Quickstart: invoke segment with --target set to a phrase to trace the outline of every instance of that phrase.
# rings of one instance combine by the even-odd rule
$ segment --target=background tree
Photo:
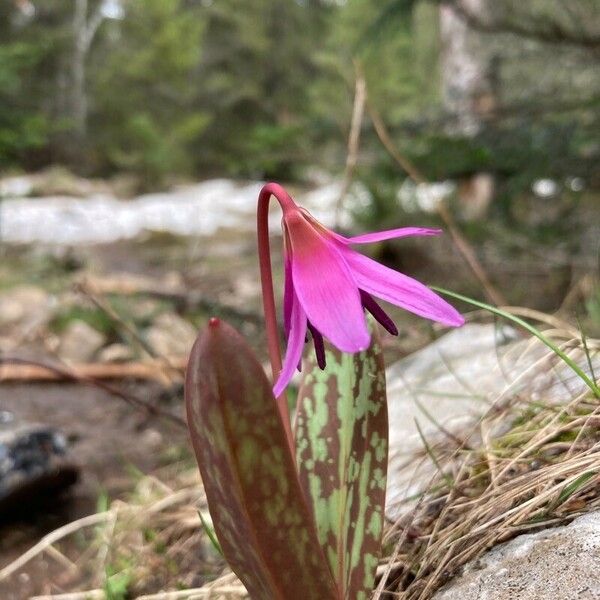
[[[107,25],[90,67],[93,104],[90,110],[90,135],[94,150],[94,160],[98,169],[104,172],[123,170],[140,174],[147,185],[155,185],[168,174],[189,173],[195,164],[192,145],[207,125],[208,117],[198,106],[198,98],[204,85],[198,71],[201,54],[203,23],[200,5],[182,0],[129,0],[123,4],[123,18]]]
[[[400,149],[417,162],[430,179],[458,178],[482,171],[492,172],[506,184],[507,197],[540,177],[580,176],[593,183],[598,154],[592,131],[598,121],[600,86],[595,76],[600,32],[600,9],[594,0],[516,2],[512,0],[370,0],[341,2],[330,0],[58,0],[51,2],[21,0],[0,6],[0,159],[4,167],[11,165],[28,169],[61,162],[88,174],[108,175],[123,170],[135,173],[147,187],[181,175],[199,177],[214,173],[246,177],[300,178],[314,164],[337,173],[343,168],[354,92],[354,58],[363,64],[370,106],[382,116]],[[390,190],[399,185],[402,176],[383,150],[367,117],[363,122],[361,178],[390,176]]]
[[[213,169],[224,166],[232,173],[259,176],[291,174],[293,164],[305,162],[311,155],[307,137],[310,133],[311,104],[309,100],[311,87],[323,72],[317,58],[326,36],[331,9],[317,1],[306,4],[289,0],[259,0],[250,3],[239,0],[220,0],[206,10],[206,33],[203,45],[203,58],[199,73],[202,89],[201,105],[212,114],[211,122],[204,135],[198,140],[203,160]]]

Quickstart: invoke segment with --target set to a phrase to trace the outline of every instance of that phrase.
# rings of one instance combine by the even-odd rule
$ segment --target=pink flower
[[[454,308],[420,282],[384,266],[352,249],[349,245],[367,243],[412,236],[428,236],[440,234],[440,230],[409,227],[367,234],[350,238],[346,238],[326,228],[304,209],[296,204],[288,197],[282,203],[285,259],[284,328],[287,339],[287,348],[283,365],[273,389],[276,398],[282,393],[300,363],[308,329],[311,333],[319,366],[325,367],[324,337],[341,351],[353,353],[367,349],[370,341],[364,310],[370,312],[377,321],[392,334],[397,334],[397,329],[390,318],[372,297],[377,297],[423,317],[451,326],[462,326],[465,320]]]

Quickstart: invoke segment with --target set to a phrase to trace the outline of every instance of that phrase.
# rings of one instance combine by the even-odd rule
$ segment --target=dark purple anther
[[[319,333],[309,321],[307,325],[311,333],[313,340],[317,362],[318,366],[323,370],[326,365],[326,361],[324,345],[323,337],[320,332]]]
[[[398,329],[392,320],[382,308],[377,303],[370,294],[362,290],[359,290],[362,304],[365,309],[392,335],[398,335]]]

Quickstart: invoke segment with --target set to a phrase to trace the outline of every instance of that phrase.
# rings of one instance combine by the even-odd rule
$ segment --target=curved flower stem
[[[268,183],[261,189],[258,200],[257,215],[258,250],[260,270],[263,305],[270,361],[272,370],[273,382],[277,379],[282,367],[273,285],[268,225],[268,209],[271,196],[275,196],[283,210],[290,206],[293,202],[283,187],[275,183]],[[284,391],[276,400],[290,446],[292,457],[295,456],[295,447],[291,427],[286,393]]]

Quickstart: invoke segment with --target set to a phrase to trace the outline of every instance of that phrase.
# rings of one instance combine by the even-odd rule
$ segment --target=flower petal
[[[423,317],[451,326],[460,326],[464,324],[464,318],[448,303],[418,281],[382,265],[377,262],[347,248],[344,252],[344,256],[353,273],[359,288],[373,295]]]
[[[295,294],[292,291],[292,303],[290,317],[290,329],[285,356],[282,369],[273,388],[274,397],[279,397],[289,383],[293,375],[301,360],[305,339],[307,327],[307,319],[303,309]]]
[[[291,213],[286,217],[285,222],[292,250],[292,277],[295,292],[308,318],[314,327],[335,346],[340,350],[346,352],[356,352],[366,349],[371,341],[360,299],[358,287],[347,264],[334,243],[323,236],[299,213]]]
[[[342,241],[347,244],[361,244],[377,242],[392,239],[417,236],[432,236],[441,234],[443,230],[437,229],[410,227],[402,228],[369,233],[348,238],[338,237]]]
[[[287,256],[285,256],[284,265],[284,287],[283,310],[283,315],[284,331],[286,338],[289,338],[292,307],[293,303],[293,289],[291,265],[291,259]]]

